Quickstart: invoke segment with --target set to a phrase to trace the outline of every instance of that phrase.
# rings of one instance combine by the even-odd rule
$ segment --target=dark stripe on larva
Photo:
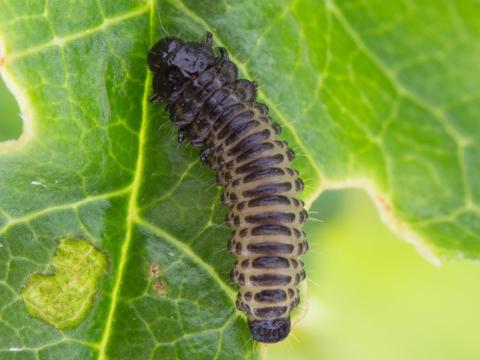
[[[277,168],[273,167],[275,168],[269,168],[257,171],[245,176],[244,180],[244,183],[247,183],[258,180],[275,176],[281,176],[285,174],[283,170],[281,168]]]
[[[287,227],[282,225],[270,224],[269,225],[265,225],[254,227],[251,232],[252,236],[271,235],[280,235],[291,236],[291,230]]]
[[[252,253],[260,255],[266,255],[287,254],[291,254],[295,248],[292,244],[288,244],[276,242],[261,242],[259,243],[252,243],[247,245],[247,250]]]
[[[285,291],[281,289],[265,289],[255,294],[254,299],[259,302],[264,303],[274,303],[284,301],[288,298]]]
[[[264,257],[259,257],[254,259],[252,262],[252,267],[255,268],[272,269],[285,268],[289,268],[289,262],[287,258],[276,256],[262,256]]]
[[[289,284],[291,280],[291,276],[285,275],[269,274],[266,274],[262,275],[254,275],[250,276],[250,282],[255,286],[276,286],[285,285]]]
[[[252,121],[253,112],[251,111],[244,111],[244,112],[238,115],[227,123],[222,129],[217,136],[219,140],[221,140],[228,136],[231,132],[237,131],[239,130],[250,122]]]
[[[277,307],[272,307],[258,308],[254,309],[254,313],[258,316],[262,318],[268,319],[277,318],[281,316],[286,312],[288,308],[285,306],[279,306]]]
[[[292,223],[295,219],[295,214],[291,213],[285,213],[274,212],[270,213],[262,213],[254,215],[250,215],[245,217],[245,221],[252,224],[263,223],[272,223],[276,224],[281,223]]]
[[[253,129],[257,128],[260,124],[257,120],[253,120],[249,122],[248,123],[241,126],[237,129],[233,131],[232,132],[229,137],[224,141],[227,146],[237,141],[244,133],[248,132]]]
[[[242,192],[243,196],[248,197],[261,197],[269,195],[280,194],[291,190],[292,186],[290,182],[284,182],[280,183],[275,183],[271,184],[259,185],[253,189]]]
[[[263,143],[261,144],[256,146],[251,149],[248,150],[243,153],[236,158],[237,163],[241,163],[254,157],[257,156],[265,151],[270,150],[274,148],[274,145],[270,143]],[[270,169],[265,169],[268,170]]]
[[[247,204],[248,204],[248,207],[266,206],[281,205],[290,205],[290,201],[287,197],[279,195],[275,195],[277,196],[265,196],[257,198],[253,200],[249,200]]]
[[[276,155],[263,157],[256,160],[251,161],[245,165],[241,166],[235,170],[235,173],[240,175],[241,174],[249,173],[273,166],[282,162],[284,158],[282,154],[278,154]]]
[[[241,104],[236,104],[224,110],[223,111],[223,112],[219,114],[217,121],[213,122],[212,129],[215,133],[231,119],[239,115],[243,112],[245,112],[246,108],[244,104],[240,103]]]
[[[248,137],[241,141],[232,149],[228,151],[228,155],[231,156],[235,155],[242,151],[251,147],[256,144],[261,142],[267,139],[270,135],[270,131],[266,128],[265,130],[258,132],[248,136]]]

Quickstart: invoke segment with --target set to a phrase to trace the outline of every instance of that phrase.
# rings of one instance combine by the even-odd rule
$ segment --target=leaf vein
[[[37,53],[43,50],[51,47],[58,46],[62,48],[64,44],[96,34],[96,33],[104,31],[110,27],[129,19],[143,15],[149,11],[149,6],[145,5],[138,8],[110,18],[105,18],[101,25],[88,29],[83,29],[81,32],[67,35],[62,37],[55,37],[51,40],[40,45],[29,48],[28,49],[13,53],[9,56],[5,58],[5,63],[11,63],[17,60]]]
[[[31,221],[42,216],[44,216],[54,212],[65,210],[73,209],[77,209],[82,206],[95,202],[106,200],[123,195],[129,192],[131,188],[131,185],[127,186],[127,187],[114,191],[97,195],[89,196],[79,200],[74,201],[74,202],[51,206],[38,210],[32,212],[21,216],[16,217],[12,217],[7,214],[9,219],[0,229],[0,236],[4,233],[11,227],[20,223],[30,222]]]

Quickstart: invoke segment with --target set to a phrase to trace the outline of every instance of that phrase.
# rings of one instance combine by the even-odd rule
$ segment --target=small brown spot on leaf
[[[149,274],[152,279],[155,279],[159,277],[160,273],[160,268],[158,264],[151,264],[149,268]]]
[[[153,288],[158,295],[165,295],[166,293],[166,288],[165,284],[162,280],[158,280],[153,283]]]

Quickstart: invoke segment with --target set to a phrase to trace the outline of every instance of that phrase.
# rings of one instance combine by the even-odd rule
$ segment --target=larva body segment
[[[290,167],[295,154],[286,142],[279,140],[280,126],[272,122],[265,105],[257,103],[255,85],[250,81],[237,78],[237,68],[229,59],[225,49],[219,48],[220,56],[215,58],[211,45],[211,34],[207,33],[205,42],[188,42],[175,38],[163,38],[149,52],[148,61],[150,69],[154,72],[152,102],[166,102],[166,108],[174,125],[179,129],[179,142],[188,137],[191,144],[202,149],[201,160],[217,172],[217,181],[224,189],[222,200],[230,209],[226,222],[233,230],[233,235],[228,244],[228,249],[237,256],[230,278],[239,285],[237,307],[246,313],[253,339],[268,343],[277,342],[285,338],[290,330],[290,313],[299,303],[298,285],[306,276],[299,258],[308,248],[304,232],[300,229],[307,216],[303,203],[296,196],[304,188],[296,170]]]

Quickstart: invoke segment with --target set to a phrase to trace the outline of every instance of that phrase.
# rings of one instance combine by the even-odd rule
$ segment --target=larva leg
[[[207,150],[202,151],[200,155],[200,158],[203,164],[207,166],[210,166],[210,160],[211,150],[209,149],[205,149]]]
[[[218,47],[218,51],[220,52],[220,60],[223,61],[227,61],[229,60],[229,56],[227,50],[223,47]]]
[[[177,140],[179,144],[180,142],[180,144],[184,142],[186,134],[186,132],[184,128],[180,128],[179,130],[178,128],[178,133]]]
[[[160,103],[162,100],[161,96],[158,95],[158,94],[154,94],[148,98],[148,101],[153,104],[158,103]]]
[[[207,47],[211,48],[212,46],[212,33],[210,32],[206,32],[206,37],[204,41],[204,45]]]

